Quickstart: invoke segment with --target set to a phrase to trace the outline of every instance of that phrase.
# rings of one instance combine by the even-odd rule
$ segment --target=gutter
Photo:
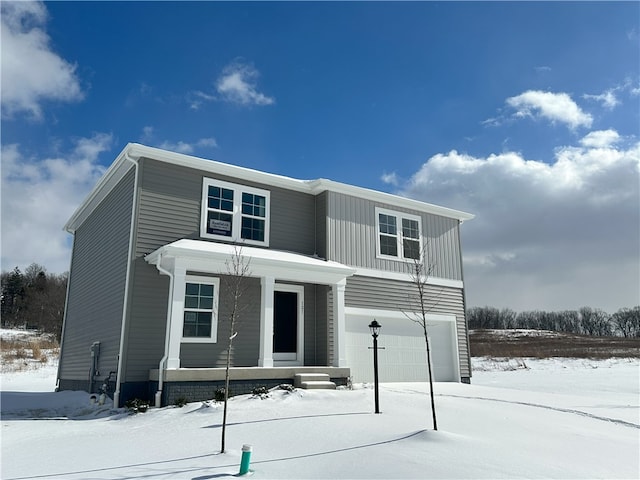
[[[132,163],[135,167],[134,182],[134,187],[131,211],[129,246],[129,252],[127,260],[127,267],[125,283],[124,298],[121,325],[121,330],[116,381],[116,386],[113,397],[113,403],[115,408],[119,407],[121,393],[120,388],[122,380],[122,373],[126,327],[126,323],[128,311],[130,280],[134,254],[133,249],[136,220],[135,216],[136,212],[138,197],[139,163],[139,157],[132,158],[130,155],[131,148],[124,153],[124,159]]]
[[[158,389],[155,395],[155,407],[161,407],[162,394],[164,379],[164,369],[168,356],[172,310],[172,295],[174,284],[174,276],[172,273],[161,266],[162,258],[162,251],[158,257],[156,265],[159,272],[170,277],[166,325],[165,338],[165,343],[164,354],[159,363],[158,372]]]

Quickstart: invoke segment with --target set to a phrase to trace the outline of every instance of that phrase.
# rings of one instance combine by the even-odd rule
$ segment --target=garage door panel
[[[398,318],[397,311],[395,317],[376,317],[382,328],[378,341],[379,378],[381,382],[420,382],[428,380],[428,372],[426,358],[426,347],[421,326],[406,318]],[[373,382],[373,363],[372,338],[367,324],[373,319],[371,315],[357,315],[347,314],[346,319],[346,339],[347,361],[352,373],[353,382]],[[429,331],[434,381],[459,381],[457,364],[458,360],[454,340],[455,316],[453,321],[429,321],[427,325]]]

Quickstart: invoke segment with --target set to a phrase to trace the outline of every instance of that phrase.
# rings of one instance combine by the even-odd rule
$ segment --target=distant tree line
[[[25,269],[24,273],[17,267],[10,272],[1,272],[1,321],[2,327],[9,328],[17,327],[37,329],[44,332],[55,334],[59,341],[61,334],[68,277],[68,273],[58,274],[49,274],[43,266],[33,263]]]
[[[549,311],[526,311],[518,313],[508,308],[501,309],[486,306],[484,307],[474,307],[467,310],[467,318],[470,329],[526,329],[545,330],[594,336],[609,336],[640,337],[640,306],[629,308],[622,308],[611,315],[600,309],[588,307],[583,307],[578,310]]]

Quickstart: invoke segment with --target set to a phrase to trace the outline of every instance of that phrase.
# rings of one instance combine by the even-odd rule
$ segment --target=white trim
[[[414,281],[410,273],[395,272],[362,268],[357,268],[354,276],[359,276],[379,278],[387,280],[392,280],[413,282]],[[463,281],[430,276],[426,279],[428,285],[440,286],[456,288],[464,288],[464,284]]]
[[[260,321],[260,338],[258,367],[274,367],[273,356],[273,314],[274,292],[275,280],[273,276],[265,276],[261,278],[261,298]]]
[[[138,183],[139,179],[139,159],[131,157],[128,152],[123,155],[123,162],[128,162],[132,164],[134,169],[134,180],[131,210],[129,239],[127,255],[127,261],[124,290],[123,307],[121,319],[121,326],[118,357],[117,361],[116,384],[113,396],[113,403],[117,409],[120,405],[120,386],[123,381],[124,355],[125,341],[127,329],[127,319],[129,315],[129,298],[132,266],[134,261],[134,241],[137,224]],[[120,180],[117,177],[116,183]]]
[[[420,216],[379,207],[375,207],[375,221],[376,243],[376,257],[381,259],[406,262],[415,260],[412,258],[406,258],[404,254],[403,235],[403,231],[402,220],[405,219],[417,222],[418,226],[419,255],[422,256],[423,237],[422,232],[422,220]],[[397,256],[381,254],[380,235],[390,236],[394,236],[396,240],[396,249],[398,254]],[[380,223],[379,219],[381,214],[387,216],[396,218],[396,234],[393,235],[380,232]],[[414,241],[417,239],[410,239]]]
[[[251,277],[273,277],[283,281],[331,285],[355,273],[355,269],[336,262],[328,261],[295,253],[245,246],[242,250],[242,256],[250,259],[251,271]],[[225,271],[226,266],[225,262],[235,253],[236,245],[187,239],[182,239],[159,248],[145,257],[146,262],[155,265],[160,257],[163,262],[171,258],[179,259],[181,265],[190,271],[218,273]]]
[[[231,242],[240,242],[253,245],[264,246],[269,246],[270,216],[270,191],[233,183],[227,182],[212,178],[204,177],[202,184],[200,235],[203,238],[208,238],[216,240]],[[210,209],[208,206],[208,189],[210,186],[219,187],[234,191],[233,208],[231,212],[220,210],[215,210],[232,216],[232,228],[230,236],[212,234],[207,232],[207,223],[208,213]],[[242,213],[242,193],[247,193],[264,197],[265,199],[265,216],[263,220],[265,222],[264,241],[241,238],[242,218],[244,217],[257,218]]]
[[[218,317],[218,311],[220,287],[220,279],[217,277],[197,276],[193,275],[186,275],[184,280],[185,286],[185,296],[186,294],[186,283],[194,283],[212,285],[214,286],[214,293],[212,310],[211,329],[211,333],[210,337],[184,337],[184,312],[188,309],[183,306],[181,341],[181,343],[217,343]]]
[[[304,286],[302,285],[275,283],[273,295],[277,292],[289,292],[297,294],[297,330],[296,351],[295,355],[288,356],[285,354],[279,354],[273,351],[273,356],[274,366],[289,365],[304,365]],[[273,315],[275,318],[275,309]]]
[[[162,259],[167,265],[161,263],[157,264],[173,274],[174,281],[173,287],[169,293],[171,309],[168,313],[171,317],[169,324],[170,324],[169,338],[167,354],[166,369],[173,369],[180,368],[180,349],[183,326],[183,307],[184,305],[186,269],[176,265],[175,259]]]

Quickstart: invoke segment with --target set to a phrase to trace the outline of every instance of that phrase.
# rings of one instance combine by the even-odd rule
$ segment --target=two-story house
[[[435,381],[468,381],[471,377],[465,308],[459,224],[474,217],[463,212],[329,180],[299,180],[136,144],[128,144],[64,227],[74,237],[58,376],[58,389],[96,390],[106,382],[117,406],[132,398],[144,398],[166,406],[181,397],[193,401],[211,398],[223,383],[229,332],[228,284],[230,259],[237,254],[248,266],[241,302],[242,310],[232,348],[231,392],[243,393],[258,385],[272,386],[291,382],[297,373],[325,373],[336,384],[372,380],[370,321],[376,319],[381,325],[380,378],[382,382],[427,380],[424,332],[408,318],[409,297],[415,288],[408,273],[413,262],[427,249],[433,269],[427,283],[432,302],[428,319]]]

